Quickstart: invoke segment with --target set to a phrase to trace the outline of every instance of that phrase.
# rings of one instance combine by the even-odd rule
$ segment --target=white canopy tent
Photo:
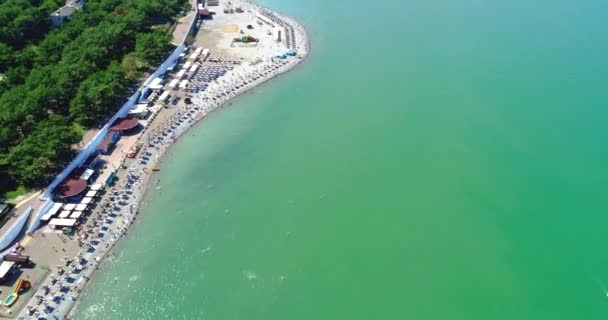
[[[3,261],[0,265],[0,278],[5,278],[14,266],[15,262],[11,261]]]
[[[165,102],[169,97],[170,93],[169,91],[165,91],[160,95],[159,99],[161,102]],[[177,84],[177,81],[175,80],[172,81],[176,81]]]
[[[91,190],[87,192],[86,197],[95,197],[97,193],[97,191],[95,190]]]
[[[75,225],[76,221],[76,219],[60,219],[54,218],[56,219],[52,219],[49,223],[50,226],[54,228],[55,227],[71,227]]]
[[[102,184],[95,184],[91,186],[90,190],[95,191],[101,190],[103,186]]]
[[[74,211],[70,216],[70,218],[76,219],[80,217],[83,213],[82,211]]]
[[[90,197],[85,197],[81,202],[81,204],[87,204],[91,203],[93,199]]]
[[[149,86],[150,89],[155,90],[159,90],[163,87],[161,83],[163,79],[159,77],[153,79]]]
[[[188,80],[185,80],[181,81],[181,82],[179,86],[180,89],[185,89],[187,86],[189,81]]]
[[[42,222],[43,221],[47,221],[56,214],[57,214],[64,204],[62,203],[54,203],[51,209],[45,214],[41,217]]]
[[[59,218],[67,218],[70,214],[73,211],[69,210],[64,210],[59,214]]]
[[[63,208],[65,210],[66,210],[70,211],[75,209],[76,205],[77,204],[71,203],[67,204],[65,204]]]
[[[94,170],[90,169],[86,169],[80,177],[80,179],[88,181],[95,172]]]
[[[88,206],[87,204],[78,204],[75,209],[77,211],[85,211]]]
[[[134,108],[130,110],[128,114],[133,115],[138,115],[143,113],[148,112],[148,107],[147,103],[140,103],[142,104],[137,104]]]

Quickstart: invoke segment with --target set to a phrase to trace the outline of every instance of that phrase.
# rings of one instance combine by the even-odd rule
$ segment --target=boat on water
[[[17,300],[19,296],[18,293],[14,292],[11,294],[4,300],[3,305],[7,307],[9,307],[13,305]]]

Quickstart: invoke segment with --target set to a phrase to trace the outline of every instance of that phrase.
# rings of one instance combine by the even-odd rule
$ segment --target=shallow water
[[[213,114],[185,136],[169,154],[160,174],[162,189],[152,190],[135,226],[118,246],[118,256],[96,276],[76,314],[79,319],[607,319],[608,309],[607,181],[608,140],[605,77],[608,72],[606,2],[456,0],[353,2],[330,0],[321,1],[265,0],[261,3],[299,18],[311,33],[313,51],[308,60],[294,71],[236,100],[232,107]]]

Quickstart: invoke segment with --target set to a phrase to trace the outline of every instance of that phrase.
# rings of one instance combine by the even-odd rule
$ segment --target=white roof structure
[[[145,103],[140,103],[142,104],[137,104],[137,105],[127,113],[131,114],[140,114],[148,111],[148,105]]]
[[[188,80],[182,80],[179,86],[180,89],[184,89],[186,88],[188,84]]]
[[[201,47],[199,47],[194,51],[196,54],[200,54],[202,52],[203,48]]]
[[[85,197],[81,202],[81,204],[87,204],[91,203],[93,199],[90,197]]]
[[[166,101],[169,97],[170,92],[169,91],[165,91],[160,95],[159,100],[162,102]],[[175,81],[176,81],[177,84],[177,80],[172,80]]]
[[[54,215],[52,215],[48,213],[44,214],[40,219],[42,221],[47,221]]]
[[[86,209],[88,205],[86,204],[78,204],[75,209],[77,211],[82,211],[86,210]]]
[[[86,169],[80,177],[80,179],[84,180],[88,180],[95,172],[94,170],[90,169]]]
[[[73,211],[69,210],[64,210],[59,214],[59,218],[67,218],[70,214]]]
[[[182,79],[185,74],[186,70],[187,69],[183,69],[179,71],[176,75],[176,79]]]
[[[96,195],[98,191],[96,190],[91,190],[86,193],[86,197],[92,197],[96,196]]]
[[[153,79],[150,84],[149,87],[150,89],[155,90],[159,90],[163,87],[161,83],[163,79],[159,77],[158,77],[154,79]]]
[[[95,191],[102,189],[103,185],[102,187],[102,184],[95,184],[91,186],[90,190]]]
[[[198,69],[199,65],[197,64],[193,64],[189,71],[192,72],[194,72]]]
[[[206,58],[209,53],[209,49],[207,48],[205,48],[202,52],[203,59],[204,58]]]
[[[170,83],[169,86],[171,87],[169,88],[175,89],[177,88],[179,80],[179,78],[175,78],[177,79],[173,79]],[[161,101],[162,99],[162,94],[161,96]],[[179,77],[179,72],[178,75]]]
[[[4,278],[15,264],[15,262],[11,261],[3,261],[0,265],[0,278]]]
[[[182,69],[183,70],[188,70],[190,68],[191,64],[191,62],[187,61],[184,65]]]
[[[63,208],[64,210],[73,211],[76,206],[76,204],[70,203],[69,204],[65,204]]]
[[[42,222],[43,221],[47,221],[59,211],[64,204],[62,203],[54,203],[53,207],[45,214],[41,217]]]
[[[49,223],[49,225],[54,226],[65,226],[70,227],[75,225],[76,221],[76,219],[60,219],[54,218],[56,219],[52,219]]]
[[[79,218],[83,213],[82,211],[74,211],[70,216],[70,218],[75,219]]]

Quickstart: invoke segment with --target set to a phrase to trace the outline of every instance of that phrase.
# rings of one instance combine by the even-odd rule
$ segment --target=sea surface
[[[136,223],[119,245],[114,260],[104,263],[83,298],[75,319],[245,319],[249,320],[490,319],[608,319],[608,25],[606,1],[438,0],[331,1],[261,0],[262,4],[298,18],[310,32],[313,53],[295,70],[237,99],[231,107],[214,113],[186,134],[168,155],[160,173],[160,189],[152,189]]]

